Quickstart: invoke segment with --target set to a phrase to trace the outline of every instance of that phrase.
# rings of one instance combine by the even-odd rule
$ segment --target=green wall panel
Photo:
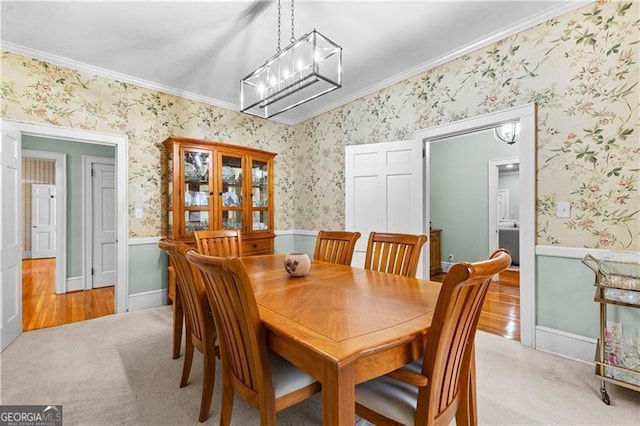
[[[157,244],[152,243],[150,244],[137,244],[129,246],[129,294],[143,293],[167,288],[167,270],[168,260],[167,255],[158,248]]]
[[[597,339],[599,331],[599,304],[594,301],[595,289],[595,274],[578,259],[546,256],[537,256],[536,261],[537,285],[537,325],[543,326]],[[640,335],[640,309],[621,307],[609,305],[608,310],[608,320],[623,323],[623,331],[626,336]]]

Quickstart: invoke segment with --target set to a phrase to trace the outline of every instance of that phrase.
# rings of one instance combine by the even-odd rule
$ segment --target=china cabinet
[[[276,154],[251,148],[216,142],[177,137],[170,137],[163,142],[166,179],[163,180],[164,207],[166,211],[165,229],[167,238],[195,245],[193,232],[200,230],[237,229],[242,232],[242,255],[272,254],[274,245],[273,172],[273,160]],[[170,298],[173,289],[169,286]]]

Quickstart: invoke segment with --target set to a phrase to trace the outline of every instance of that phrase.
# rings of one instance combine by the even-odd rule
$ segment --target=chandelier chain
[[[294,29],[294,0],[291,0],[291,36],[290,41],[292,44],[295,40]]]
[[[278,54],[281,50],[281,1],[279,0],[278,1],[277,7],[278,15],[277,37],[277,52]]]

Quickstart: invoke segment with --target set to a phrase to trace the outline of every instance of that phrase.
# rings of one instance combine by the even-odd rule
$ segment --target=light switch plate
[[[143,213],[142,208],[135,208],[134,211],[134,217],[137,219],[142,219],[143,215]]]
[[[567,201],[560,201],[562,202],[557,202],[557,217],[560,218],[569,218],[570,216],[570,203]]]

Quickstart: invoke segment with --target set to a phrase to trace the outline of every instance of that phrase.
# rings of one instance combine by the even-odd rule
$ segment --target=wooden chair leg
[[[204,354],[203,361],[204,365],[203,374],[203,383],[199,421],[202,422],[206,421],[209,417],[210,409],[212,400],[215,378],[215,356],[212,354]]]
[[[181,298],[180,292],[178,286],[176,286],[173,304],[173,359],[177,359],[180,355],[180,351],[184,318],[184,313]]]
[[[469,373],[469,377],[464,383],[462,390],[461,388],[462,397],[456,415],[456,425],[463,426],[476,426],[478,421],[477,416],[477,402],[475,368],[475,345],[472,350],[472,354],[470,362]]]
[[[191,339],[189,330],[188,329],[187,334],[185,349],[185,355],[184,360],[182,377],[180,387],[185,387],[188,383],[189,377],[193,359],[194,347]]]
[[[220,426],[229,426],[232,414],[233,408],[234,391],[233,387],[229,373],[223,370],[222,391],[221,405],[220,422]]]

